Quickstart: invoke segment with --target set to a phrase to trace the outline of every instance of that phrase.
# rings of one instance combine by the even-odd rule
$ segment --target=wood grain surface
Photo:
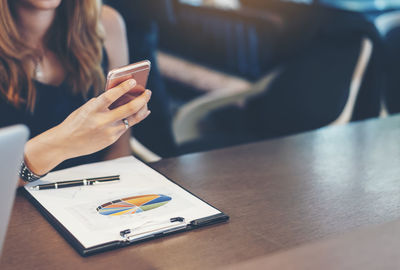
[[[331,127],[300,135],[209,152],[188,155],[177,158],[163,160],[153,165],[156,169],[229,215],[231,219],[228,223],[213,226],[84,258],[80,257],[73,249],[23,196],[17,195],[0,265],[1,269],[211,269],[236,263],[284,250],[312,241],[348,231],[363,226],[383,223],[400,218],[400,115],[382,120],[372,120],[340,127]]]
[[[354,270],[358,269],[369,270],[380,270],[384,269],[396,270],[400,269],[400,258],[398,254],[400,247],[400,220],[396,221],[355,230],[342,235],[319,241],[315,243],[307,244],[289,250],[247,261],[223,267],[219,270],[244,270],[261,269],[298,270]]]

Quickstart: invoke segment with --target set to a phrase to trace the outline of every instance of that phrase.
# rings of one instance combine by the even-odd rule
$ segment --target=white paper
[[[132,157],[125,158],[79,166],[50,173],[41,180],[27,185],[26,190],[71,233],[75,236],[86,249],[91,247],[109,242],[123,240],[119,232],[128,229],[134,229],[134,231],[144,231],[148,228],[163,228],[171,217],[184,217],[186,222],[221,213],[221,212],[202,201],[170,181],[160,174],[140,161]],[[150,194],[159,194],[172,198],[166,203],[156,208],[138,213],[113,216],[100,214],[97,207],[112,201],[129,197]],[[115,175],[120,175],[121,180],[113,183],[103,183],[91,186],[85,186],[46,190],[33,190],[28,187],[40,184],[52,182]]]

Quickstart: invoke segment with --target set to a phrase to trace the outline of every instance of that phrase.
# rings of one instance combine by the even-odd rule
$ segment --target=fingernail
[[[152,93],[150,90],[146,90],[145,93],[148,97],[151,97]]]
[[[151,111],[149,109],[145,117],[146,119],[151,113]]]
[[[136,81],[133,79],[129,79],[129,85],[131,86],[135,86],[136,85]]]

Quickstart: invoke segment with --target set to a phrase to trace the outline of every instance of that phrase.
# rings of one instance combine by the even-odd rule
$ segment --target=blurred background
[[[400,111],[400,0],[112,0],[103,2],[116,8],[126,20],[131,62],[147,59],[152,60],[152,69],[148,86],[154,93],[149,107],[153,112],[149,118],[133,130],[133,135],[154,153],[165,157],[285,136],[333,125],[341,125],[370,118],[385,117]]]

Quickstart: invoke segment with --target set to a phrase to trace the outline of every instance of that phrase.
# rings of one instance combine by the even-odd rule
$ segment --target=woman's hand
[[[103,149],[113,143],[127,130],[122,119],[127,119],[130,127],[138,123],[148,116],[149,112],[147,108],[147,104],[150,98],[151,92],[147,90],[140,95],[124,105],[118,107],[111,110],[109,108],[115,101],[128,92],[135,88],[136,84],[135,80],[127,80],[118,86],[107,91],[98,97],[90,100],[83,106],[72,113],[59,127],[63,136],[63,141],[68,146],[69,158],[93,153]]]
[[[147,117],[150,113],[147,106],[151,96],[151,91],[145,90],[141,94],[125,104],[110,110],[110,105],[112,104],[122,96],[130,91],[135,89],[136,85],[135,80],[130,79],[92,99],[72,113],[59,125],[47,131],[32,139],[27,143],[25,151],[25,159],[29,168],[35,173],[40,175],[46,173],[63,161],[67,159],[90,154],[101,150],[117,141],[120,136],[127,131],[126,126],[123,121],[125,118],[128,122],[130,127],[138,123]]]

